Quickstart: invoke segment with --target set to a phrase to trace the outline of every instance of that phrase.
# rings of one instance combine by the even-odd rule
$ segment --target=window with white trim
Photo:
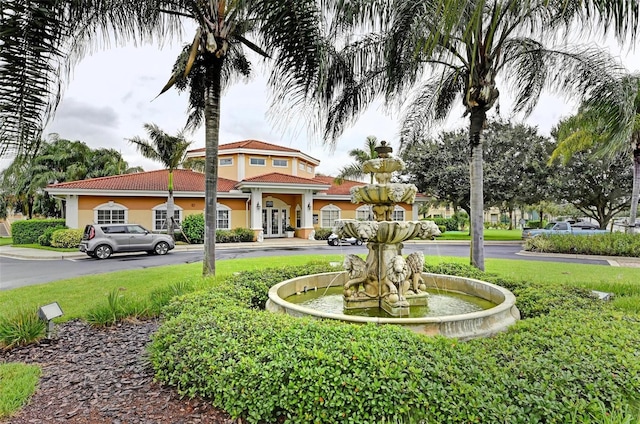
[[[167,206],[166,201],[165,203],[158,205],[153,208],[153,226],[152,231],[166,231],[168,227],[167,212]],[[174,204],[174,218],[175,224],[174,229],[180,227],[183,217],[183,212],[182,208]]]
[[[233,158],[220,158],[219,161],[219,165],[222,166],[229,166],[233,165]]]
[[[250,165],[253,166],[266,166],[266,162],[265,158],[261,158],[254,157],[250,158]]]
[[[284,159],[273,159],[273,166],[276,167],[288,167],[288,160]]]
[[[370,221],[374,219],[372,209],[370,205],[365,205],[358,207],[356,210],[356,218],[357,220]]]
[[[299,164],[299,169],[301,170],[305,170],[305,164],[301,162]]]
[[[312,173],[313,172],[313,168],[311,166],[307,166],[306,169],[308,173]]]
[[[334,205],[328,205],[320,209],[321,218],[321,228],[331,228],[335,226],[335,221],[340,219],[340,213],[341,209]]]
[[[123,205],[112,202],[110,202],[97,206],[94,210],[94,220],[96,224],[122,224],[127,222],[127,208]]]
[[[392,214],[392,220],[395,221],[404,221],[405,217],[405,210],[401,207],[396,205]]]
[[[231,209],[224,205],[217,203],[216,208],[216,228],[223,230],[231,230],[231,219],[230,221],[231,215]]]

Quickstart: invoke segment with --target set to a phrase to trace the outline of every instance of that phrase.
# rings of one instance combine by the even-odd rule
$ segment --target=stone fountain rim
[[[440,277],[461,280],[475,283],[489,287],[504,297],[501,302],[494,307],[484,310],[464,314],[448,315],[437,317],[405,318],[395,318],[365,317],[323,312],[286,301],[285,299],[279,296],[278,292],[283,286],[315,276],[326,275],[335,275],[346,274],[346,271],[338,271],[302,276],[283,281],[271,287],[268,293],[269,300],[280,307],[297,312],[301,314],[315,317],[339,320],[347,322],[387,324],[427,324],[432,323],[437,324],[486,318],[507,312],[515,306],[516,300],[515,295],[508,290],[495,284],[473,278],[431,273],[422,273],[423,276],[432,277]],[[477,297],[483,297],[472,294]]]

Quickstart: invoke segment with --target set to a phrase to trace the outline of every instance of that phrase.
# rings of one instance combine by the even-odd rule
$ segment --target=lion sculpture
[[[402,304],[407,303],[404,294],[406,293],[408,286],[408,279],[410,272],[410,270],[404,258],[400,255],[397,255],[390,259],[387,265],[385,284],[389,294],[388,301],[392,304]]]
[[[347,254],[344,260],[343,267],[348,273],[349,279],[344,285],[343,291],[345,298],[349,298],[353,299],[363,297],[371,298],[377,296],[377,286],[367,272],[366,262],[358,256],[353,254]],[[359,290],[362,286],[363,290]]]
[[[409,285],[409,289],[406,294],[418,294],[425,290],[426,290],[426,285],[422,277],[422,273],[424,265],[424,254],[421,252],[415,252],[408,255],[406,259],[406,263],[410,273],[408,277]]]

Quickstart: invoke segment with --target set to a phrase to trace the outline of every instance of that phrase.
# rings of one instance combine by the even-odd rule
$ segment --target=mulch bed
[[[55,423],[110,423],[114,424],[161,423],[200,423],[227,424],[235,422],[224,412],[216,409],[203,399],[181,399],[172,389],[153,382],[153,372],[145,358],[145,349],[152,333],[158,328],[158,322],[154,320],[136,323],[123,323],[107,329],[96,329],[81,321],[72,321],[56,326],[56,336],[53,340],[0,353],[0,362],[18,362],[40,365],[43,371],[37,390],[27,405],[15,415],[1,422],[10,424]]]

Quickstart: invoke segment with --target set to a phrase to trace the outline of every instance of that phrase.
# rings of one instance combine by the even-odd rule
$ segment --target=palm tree
[[[154,124],[143,124],[149,136],[150,140],[145,140],[137,136],[127,140],[134,144],[138,151],[144,157],[161,163],[169,171],[168,176],[168,194],[166,214],[167,232],[169,236],[174,237],[175,220],[174,215],[174,202],[173,193],[174,189],[173,178],[173,171],[184,163],[188,149],[191,146],[192,142],[186,140],[183,133],[180,133],[176,136],[171,136],[167,134]]]
[[[365,149],[354,148],[347,153],[355,160],[353,162],[341,168],[337,176],[333,181],[337,184],[341,184],[345,181],[343,180],[351,178],[358,179],[364,177],[363,164],[368,160],[377,158],[378,155],[375,149],[377,145],[377,137],[371,135],[366,138],[365,145]],[[370,172],[370,183],[374,183],[374,174]]]
[[[0,152],[30,148],[25,134],[38,134],[59,99],[58,81],[59,69],[84,53],[86,45],[104,39],[104,34],[112,34],[116,41],[141,40],[163,40],[179,32],[183,21],[187,20],[195,23],[197,27],[194,38],[176,61],[171,79],[162,92],[174,85],[180,89],[188,89],[190,96],[189,128],[205,123],[205,249],[203,265],[203,275],[215,275],[215,249],[217,178],[221,93],[236,75],[247,76],[252,69],[245,48],[269,59],[272,66],[270,84],[275,90],[274,102],[287,101],[291,111],[307,102],[318,85],[320,65],[326,46],[320,28],[322,21],[318,3],[313,0],[202,0],[136,0],[79,2],[68,0],[41,7],[38,2],[7,0],[0,13],[0,40],[4,43],[0,55],[0,79],[4,83],[0,94],[0,138],[2,145]]]
[[[594,148],[596,155],[604,155],[610,157],[621,153],[628,154],[632,159],[633,180],[628,232],[632,232],[637,218],[638,205],[640,198],[640,74],[632,74],[624,76],[612,85],[603,86],[595,92],[593,96],[584,103],[577,114],[561,122],[558,128],[558,147],[554,150],[550,161],[562,156],[565,163],[569,161],[574,153]]]
[[[458,100],[462,103],[469,120],[471,195],[471,211],[470,221],[472,236],[470,259],[472,265],[484,270],[483,209],[482,131],[488,113],[498,101],[497,76],[514,95],[513,111],[526,115],[531,112],[543,90],[581,96],[590,93],[604,78],[621,70],[605,53],[596,49],[571,46],[551,46],[547,43],[576,25],[594,29],[613,29],[618,35],[628,33],[635,35],[640,17],[640,3],[629,1],[533,0],[529,1],[495,0],[417,2],[413,0],[388,1],[388,8],[372,16],[370,8],[362,7],[344,18],[349,20],[360,19],[369,23],[375,32],[348,44],[334,60],[324,100],[329,106],[325,137],[334,141],[347,124],[380,95],[389,103],[396,102],[406,107],[402,125],[402,140],[420,140],[434,122],[443,122]]]

